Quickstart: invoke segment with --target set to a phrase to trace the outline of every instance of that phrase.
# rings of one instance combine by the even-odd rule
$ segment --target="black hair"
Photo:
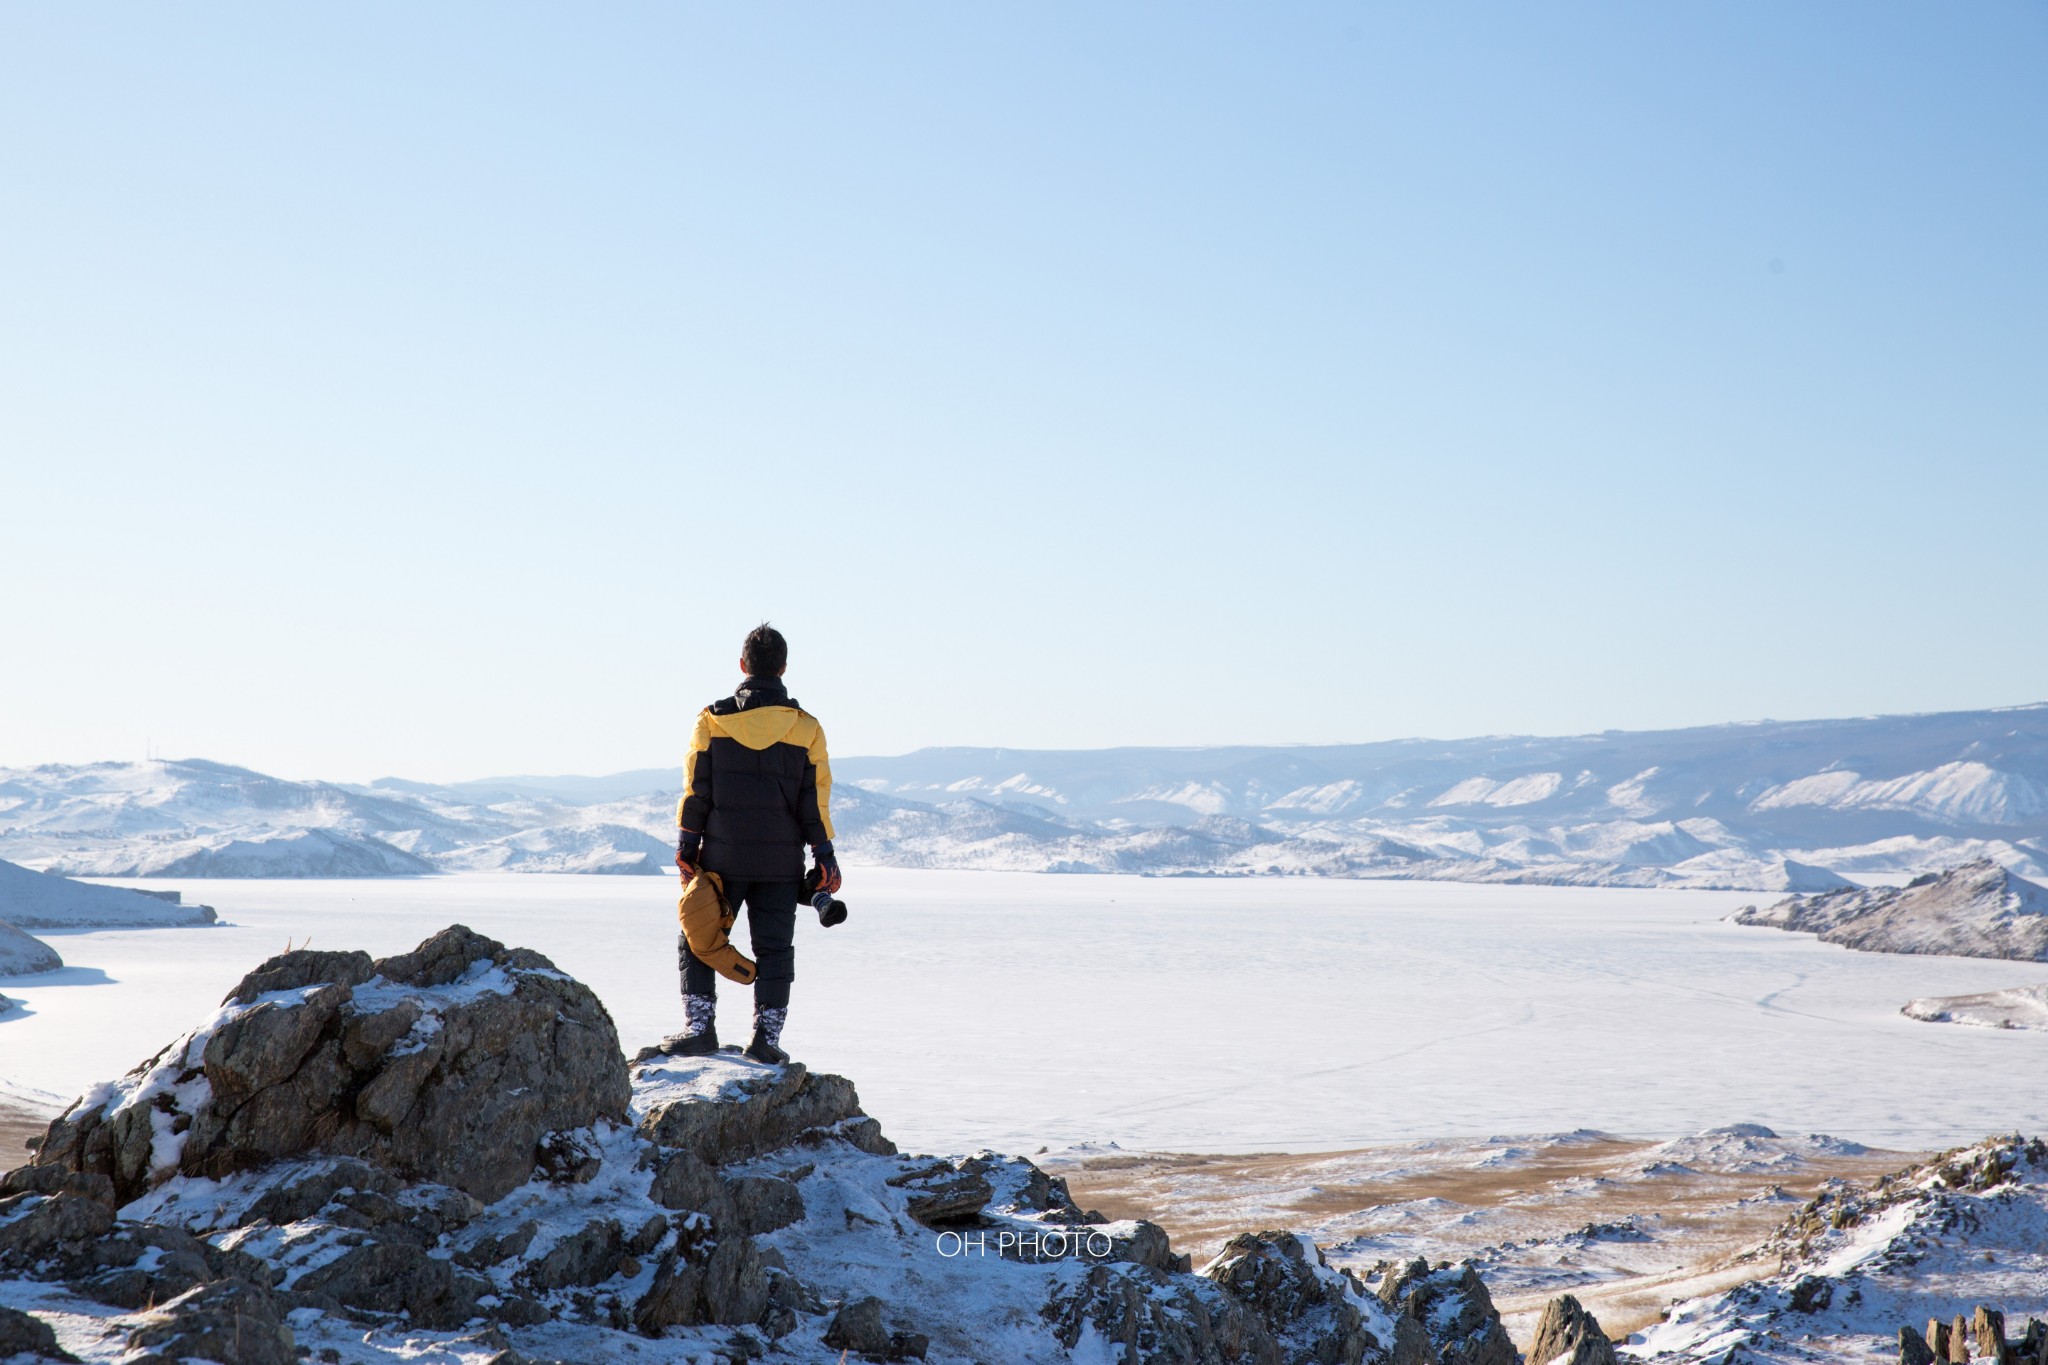
[[[786,667],[788,654],[787,643],[782,634],[767,622],[763,622],[748,634],[743,642],[741,660],[744,669],[749,676],[773,677],[783,672]]]

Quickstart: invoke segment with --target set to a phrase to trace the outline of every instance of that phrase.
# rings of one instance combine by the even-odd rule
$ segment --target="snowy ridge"
[[[1862,879],[1890,880],[1986,857],[2025,876],[2048,876],[2048,705],[1935,715],[1716,726],[1676,731],[1325,746],[1049,751],[930,749],[894,758],[842,758],[835,763],[835,817],[846,858],[898,866],[1170,875],[1306,875],[1814,892]],[[193,761],[0,769],[0,857],[78,875],[335,876],[415,875],[444,869],[663,874],[671,863],[677,773],[666,768],[599,777],[509,777],[440,785],[387,777],[366,786],[288,782],[222,764]]]
[[[1663,1322],[1632,1337],[1620,1348],[1632,1360],[1660,1362],[1742,1360],[1771,1362],[1898,1359],[1901,1328],[1973,1317],[1979,1304],[1999,1309],[2016,1330],[2028,1316],[2048,1316],[2048,1145],[2014,1136],[1959,1149],[1863,1188],[1842,1184],[1817,1196],[1749,1257],[1775,1265],[1774,1273],[1729,1291],[1674,1305]]]

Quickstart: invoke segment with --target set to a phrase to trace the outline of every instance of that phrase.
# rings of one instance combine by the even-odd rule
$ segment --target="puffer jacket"
[[[678,827],[685,833],[702,833],[700,866],[729,880],[798,880],[803,874],[803,848],[829,842],[834,835],[829,811],[831,779],[825,738],[820,723],[796,704],[778,678],[748,676],[734,696],[710,704],[698,715],[684,767],[684,792],[678,808]]]

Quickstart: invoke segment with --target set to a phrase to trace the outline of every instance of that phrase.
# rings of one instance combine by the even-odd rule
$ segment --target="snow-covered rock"
[[[1719,1362],[1731,1359],[1780,1365],[1817,1360],[1871,1361],[1900,1359],[1901,1328],[1911,1328],[1917,1337],[1929,1322],[1974,1321],[1980,1305],[1999,1310],[2013,1326],[2048,1312],[2048,1145],[2015,1135],[1953,1151],[1864,1188],[1836,1184],[1818,1195],[1747,1259],[1772,1267],[1774,1272],[1731,1290],[1675,1304],[1661,1322],[1628,1339],[1622,1354],[1641,1362]],[[1998,1361],[2004,1354],[1975,1341],[1967,1355]]]
[[[78,882],[62,876],[38,872],[0,860],[0,921],[25,929],[174,926],[214,923],[215,911],[204,905],[184,905],[179,898]]]
[[[1916,879],[1904,887],[1841,890],[1808,897],[1796,896],[1762,910],[1749,906],[1733,915],[1734,922],[1817,934],[1823,940],[1866,951],[2048,960],[2048,890],[2020,878],[1993,862],[1986,860]]]
[[[409,1178],[439,1181],[489,1201],[527,1178],[543,1134],[625,1117],[629,1089],[611,1019],[590,991],[529,950],[511,950],[460,925],[442,931],[410,953],[373,961],[363,952],[289,951],[248,974],[209,1019],[122,1079],[90,1091],[52,1125],[35,1163],[105,1176],[122,1202],[137,1199],[173,1176],[219,1175],[317,1149],[367,1159]]]
[[[1901,1011],[1909,1017],[1929,1022],[1950,1023],[2002,1028],[2048,1029],[2048,983],[1980,993],[1916,999],[1907,1003]]]
[[[48,945],[8,923],[0,920],[0,977],[30,975],[58,969],[63,965],[61,956]]]
[[[594,997],[529,952],[494,945],[456,928],[393,960],[299,950],[270,960],[243,980],[220,1011],[127,1076],[79,1098],[39,1143],[33,1163],[0,1178],[0,1302],[89,1358],[192,1358],[283,1365],[302,1359],[509,1362],[525,1358],[670,1362],[772,1358],[817,1365],[852,1357],[950,1362],[1292,1365],[1514,1365],[1514,1351],[1473,1269],[1408,1266],[1374,1294],[1293,1232],[1241,1237],[1199,1275],[1149,1221],[1108,1221],[1075,1207],[1064,1183],[1025,1160],[986,1152],[946,1159],[897,1153],[844,1079],[752,1063],[735,1053],[627,1065]],[[568,1104],[522,1120],[536,1088]]]

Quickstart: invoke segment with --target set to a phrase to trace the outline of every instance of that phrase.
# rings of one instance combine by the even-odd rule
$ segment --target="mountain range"
[[[1984,857],[2034,878],[2048,870],[2048,704],[1990,710],[1551,737],[1512,736],[1345,745],[1037,750],[938,747],[896,757],[838,759],[833,807],[844,857],[873,864],[1066,872],[1335,876],[1822,891],[1859,879],[1891,880]],[[293,781],[200,759],[0,769],[0,857],[49,871],[86,876],[379,876],[474,870],[660,874],[670,866],[678,769],[661,767],[598,777],[499,777],[443,785],[389,777],[366,784]]]

